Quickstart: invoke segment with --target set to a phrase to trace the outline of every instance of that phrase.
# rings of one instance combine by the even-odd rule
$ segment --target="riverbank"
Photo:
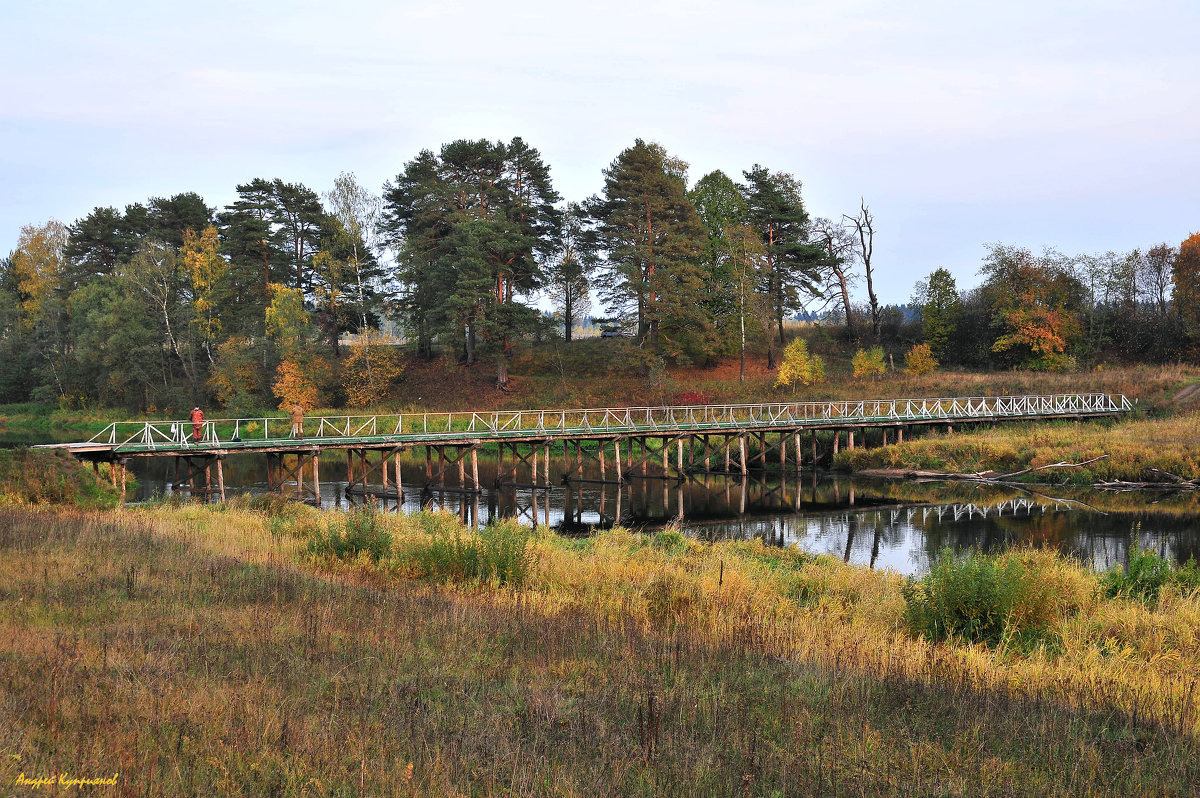
[[[835,462],[839,468],[859,472],[880,468],[898,476],[913,470],[965,474],[992,471],[1001,474],[1058,463],[1091,463],[1078,467],[1046,470],[1025,475],[1026,480],[1054,484],[1087,485],[1114,481],[1171,483],[1161,472],[1189,480],[1200,477],[1200,411],[1190,410],[1167,418],[1088,422],[1045,422],[1000,425],[964,433],[935,433],[908,439],[902,444],[840,452]]]
[[[1171,583],[1151,599],[1128,594],[1109,598],[1102,579],[1054,555],[1023,551],[995,561],[1004,585],[1024,586],[1021,600],[1007,605],[1013,633],[993,642],[934,641],[913,630],[911,581],[757,543],[699,544],[670,531],[647,537],[614,529],[583,541],[537,534],[508,523],[474,534],[448,515],[391,516],[330,513],[264,496],[223,506],[167,506],[99,513],[31,507],[0,509],[3,726],[23,732],[4,743],[0,784],[48,773],[111,774],[130,792],[332,794],[350,791],[420,795],[949,794],[969,795],[1190,795],[1200,783],[1196,673],[1200,666],[1200,598]]]

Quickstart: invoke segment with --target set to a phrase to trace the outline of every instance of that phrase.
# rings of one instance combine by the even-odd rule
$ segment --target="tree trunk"
[[[506,390],[509,383],[507,367],[507,356],[502,352],[497,357],[497,371],[496,388],[502,391]]]

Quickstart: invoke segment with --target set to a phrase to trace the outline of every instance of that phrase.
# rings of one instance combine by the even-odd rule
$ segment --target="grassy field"
[[[0,507],[0,784],[19,795],[18,777],[118,775],[115,794],[436,795],[1190,795],[1200,788],[1197,673],[1200,668],[1200,595],[1170,583],[1152,598],[1110,594],[1103,580],[1054,555],[1022,551],[987,566],[1027,586],[1006,614],[1012,630],[993,642],[931,641],[912,630],[913,585],[895,576],[748,543],[700,545],[669,531],[650,538],[616,530],[582,541],[535,535],[510,524],[473,534],[449,516],[343,516],[264,498],[223,507],[183,506],[100,512],[34,506]]]

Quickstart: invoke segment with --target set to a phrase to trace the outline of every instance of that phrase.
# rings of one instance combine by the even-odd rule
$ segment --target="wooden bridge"
[[[292,437],[290,419],[275,417],[205,420],[197,437],[190,421],[114,422],[87,442],[52,445],[87,461],[112,463],[113,480],[123,485],[129,457],[175,457],[174,484],[202,494],[225,496],[222,460],[236,454],[266,454],[268,487],[282,491],[287,483],[302,498],[311,480],[311,493],[318,496],[320,455],[331,450],[346,451],[349,492],[398,496],[401,489],[399,455],[408,450],[424,448],[427,489],[479,492],[478,451],[483,446],[496,448],[499,458],[497,484],[541,488],[551,486],[551,450],[559,450],[565,470],[560,479],[584,482],[583,460],[599,463],[599,482],[622,482],[631,478],[679,479],[691,472],[746,474],[774,462],[800,470],[804,457],[802,435],[810,434],[812,464],[818,461],[818,435],[827,443],[826,453],[836,455],[844,438],[848,449],[867,444],[868,435],[883,445],[903,441],[906,429],[943,425],[951,432],[955,424],[1115,416],[1133,409],[1127,397],[1095,393],[1025,396],[870,400],[716,405],[310,417],[301,437]],[[453,468],[458,479],[446,479]]]

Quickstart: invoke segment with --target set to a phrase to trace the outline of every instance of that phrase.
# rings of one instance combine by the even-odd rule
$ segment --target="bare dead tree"
[[[873,218],[863,198],[859,214],[853,217],[844,214],[843,218],[851,225],[857,237],[858,250],[857,255],[863,264],[865,272],[870,306],[873,336],[878,340],[881,315],[881,310],[875,293],[873,289],[873,276],[872,265],[874,229],[873,224]]]

